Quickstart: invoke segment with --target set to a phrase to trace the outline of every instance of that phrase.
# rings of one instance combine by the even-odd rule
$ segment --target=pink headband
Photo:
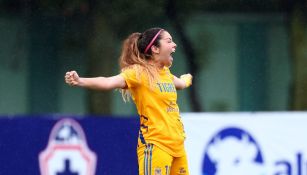
[[[156,39],[162,31],[162,29],[158,31],[156,35],[155,35],[151,41],[147,46],[144,52],[146,54],[149,49],[152,45]]]

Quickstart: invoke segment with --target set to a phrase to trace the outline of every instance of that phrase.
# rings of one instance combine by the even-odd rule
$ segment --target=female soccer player
[[[192,76],[189,74],[182,75],[178,78],[172,74],[169,69],[173,61],[172,55],[176,49],[176,45],[173,41],[171,36],[166,30],[159,28],[151,28],[142,33],[133,33],[124,41],[120,58],[121,73],[115,76],[87,78],[79,77],[76,71],[70,71],[66,73],[65,78],[66,83],[73,86],[78,86],[91,89],[104,90],[109,90],[117,88],[121,88],[124,100],[129,100],[129,96],[131,96],[137,108],[138,113],[140,117],[140,126],[137,150],[139,169],[139,175],[189,175],[187,158],[184,146],[185,135],[183,126],[179,112],[179,108],[177,104],[177,89],[183,89],[189,87],[192,83]]]

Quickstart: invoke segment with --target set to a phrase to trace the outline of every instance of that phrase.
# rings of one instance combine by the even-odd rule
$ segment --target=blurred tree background
[[[199,0],[158,0],[154,1],[142,0],[129,1],[125,0],[0,0],[2,18],[17,18],[21,19],[29,35],[28,52],[28,72],[27,109],[28,113],[54,113],[59,112],[59,99],[63,94],[57,90],[59,82],[63,81],[63,71],[59,71],[61,66],[64,70],[75,69],[82,69],[77,66],[85,66],[85,71],[79,73],[83,76],[109,76],[119,72],[117,64],[120,51],[120,42],[132,32],[141,32],[148,28],[157,26],[165,28],[175,35],[176,40],[180,46],[186,71],[191,73],[195,78],[185,102],[190,105],[189,110],[195,112],[206,111],[207,104],[201,97],[200,91],[206,91],[206,89],[200,89],[200,71],[207,68],[208,59],[199,51],[210,52],[210,42],[203,42],[200,46],[192,39],[188,24],[192,17],[202,14],[238,14],[242,16],[246,14],[260,14],[265,18],[267,14],[281,14],[286,17],[285,22],[288,34],[292,76],[288,91],[288,104],[283,110],[307,110],[307,43],[306,39],[307,5],[306,0],[222,0],[218,1],[214,0],[203,1]],[[85,111],[92,114],[111,114],[114,97],[111,92],[86,91]],[[242,105],[236,109],[240,111],[249,110],[268,110],[265,100],[260,100],[257,108]],[[257,97],[244,97],[245,91],[248,96],[251,92],[242,90],[241,103],[248,103],[252,100],[259,101]],[[74,56],[87,58],[77,64],[69,64],[74,62]],[[217,101],[220,111],[228,110],[226,106]],[[252,91],[259,92],[259,98],[267,94],[256,88]],[[18,60],[9,65],[18,67]],[[73,95],[67,95],[67,98],[78,99]],[[68,59],[64,64],[62,59]],[[70,56],[63,57],[63,53]],[[224,52],[222,47],[219,52]]]

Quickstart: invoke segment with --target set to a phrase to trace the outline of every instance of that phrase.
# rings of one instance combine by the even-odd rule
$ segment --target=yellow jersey
[[[157,82],[155,82],[153,87],[150,87],[148,79],[143,71],[138,79],[137,77],[135,68],[130,68],[123,71],[120,75],[124,77],[125,80],[140,117],[140,123],[139,140],[144,144],[151,143],[175,157],[181,157],[184,153],[184,143],[185,135],[177,103],[177,92],[173,81],[174,77],[168,68],[165,68],[159,71],[159,78]]]

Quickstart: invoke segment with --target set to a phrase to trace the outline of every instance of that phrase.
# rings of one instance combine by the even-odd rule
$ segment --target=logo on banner
[[[86,138],[82,128],[75,120],[69,119],[62,119],[56,123],[51,132],[48,143],[47,148],[39,154],[39,163],[41,175],[68,175],[66,174],[75,175],[94,175],[96,168],[96,154],[88,149]]]
[[[222,130],[215,134],[209,142],[206,147],[204,159],[203,164],[203,175],[263,175],[267,173],[265,173],[264,162],[263,157],[259,146],[254,138],[247,132],[239,128],[233,128],[226,128]]]

